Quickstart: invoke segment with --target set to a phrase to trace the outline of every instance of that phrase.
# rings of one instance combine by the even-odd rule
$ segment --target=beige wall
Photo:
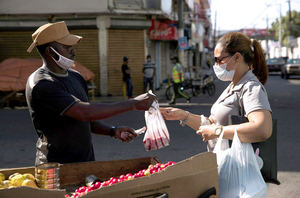
[[[108,7],[108,0],[0,0],[0,14],[45,14],[50,13],[48,14],[70,13],[97,13],[107,11]]]

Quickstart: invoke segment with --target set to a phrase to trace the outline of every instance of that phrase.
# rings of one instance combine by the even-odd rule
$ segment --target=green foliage
[[[291,20],[289,23],[289,16],[288,11],[286,15],[281,17],[282,33],[282,43],[286,46],[290,45],[289,44],[289,36],[291,36],[296,37],[294,38],[300,37],[300,12],[293,10],[291,13]],[[273,21],[270,31],[275,32],[275,39],[278,40],[279,38],[279,19],[278,17],[274,23]]]

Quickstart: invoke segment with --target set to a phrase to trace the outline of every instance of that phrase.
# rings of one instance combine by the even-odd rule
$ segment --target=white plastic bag
[[[226,148],[228,149],[221,148],[221,142],[223,138],[223,132],[220,136],[213,152],[217,155],[218,172],[219,188],[219,197],[222,198],[264,198],[266,197],[267,187],[262,176],[251,143],[241,143],[238,137],[236,128],[231,148]]]
[[[169,133],[164,120],[161,114],[159,109],[159,105],[157,101],[154,101],[152,105],[149,110],[145,112],[145,116],[146,126],[147,126],[145,135],[143,140],[146,151],[159,149],[169,145],[170,138],[169,137]]]

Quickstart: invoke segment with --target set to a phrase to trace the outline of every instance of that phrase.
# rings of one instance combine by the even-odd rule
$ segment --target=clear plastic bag
[[[152,150],[156,150],[165,147],[169,145],[170,138],[169,137],[169,133],[164,120],[161,114],[159,109],[159,105],[157,101],[154,101],[152,105],[149,110],[145,112],[146,130],[143,141],[145,148],[147,151]]]
[[[244,198],[266,198],[267,187],[261,174],[258,163],[251,144],[249,143],[241,143],[239,139],[237,133],[236,129],[235,132],[231,148],[221,148],[221,144],[223,137],[223,132],[220,136],[213,152],[217,154],[218,173],[219,185],[219,192],[220,198],[231,198],[235,197]]]

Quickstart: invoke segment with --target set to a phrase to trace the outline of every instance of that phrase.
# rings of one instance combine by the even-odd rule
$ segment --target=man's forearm
[[[92,133],[104,135],[110,135],[111,127],[111,126],[105,124],[100,121],[92,121],[91,124],[91,129]]]
[[[65,113],[66,115],[81,121],[92,121],[105,119],[122,113],[130,111],[135,109],[135,105],[136,101],[134,100],[126,100],[128,101],[124,101],[115,103],[92,103],[80,102],[76,103]]]

